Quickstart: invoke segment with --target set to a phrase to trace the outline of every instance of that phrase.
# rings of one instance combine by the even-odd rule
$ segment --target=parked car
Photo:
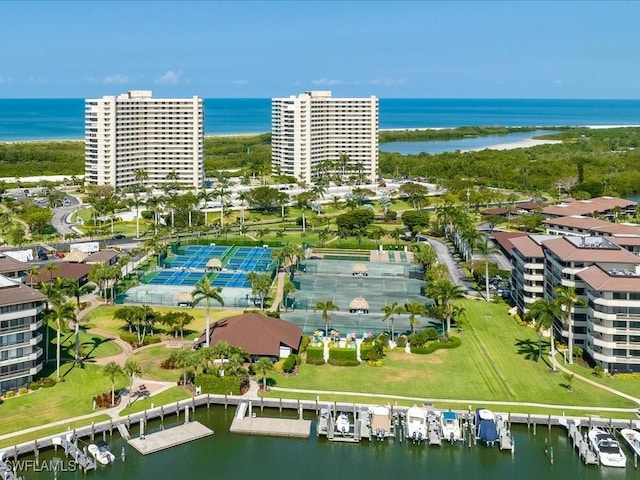
[[[112,239],[117,240],[124,239],[127,237],[124,234],[120,233],[113,235]]]

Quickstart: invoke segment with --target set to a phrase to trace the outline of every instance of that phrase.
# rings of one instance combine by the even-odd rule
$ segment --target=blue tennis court
[[[274,249],[261,247],[238,247],[231,258],[226,263],[225,268],[230,270],[251,271],[261,271],[265,272],[270,270],[273,266],[273,261],[271,255]]]
[[[221,272],[215,276],[211,282],[211,285],[221,287],[230,287],[251,288],[251,283],[247,281],[247,277],[246,273],[236,272],[232,273],[226,272]]]
[[[149,279],[146,283],[154,285],[187,285],[191,286],[195,285],[203,278],[204,274],[203,272],[192,272],[176,270],[161,270],[153,277]]]
[[[217,257],[220,258],[234,247],[228,246],[207,246],[193,245],[189,245],[178,249],[178,253],[182,255],[195,256]]]

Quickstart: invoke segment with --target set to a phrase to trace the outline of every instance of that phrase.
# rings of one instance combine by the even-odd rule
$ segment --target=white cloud
[[[232,82],[233,85],[248,85],[249,83],[250,82],[244,79],[240,79]]]
[[[162,85],[175,85],[180,83],[182,74],[184,72],[180,71],[175,72],[170,70],[156,80],[156,83]]]
[[[0,76],[0,84],[11,83],[13,79],[11,78],[13,77],[6,77]]]
[[[314,85],[319,86],[333,86],[343,84],[344,82],[340,80],[335,79],[322,78],[322,79],[313,80],[310,82]]]
[[[103,83],[108,84],[120,85],[128,83],[130,80],[128,76],[120,74],[116,74],[107,76],[103,79]]]
[[[369,80],[369,84],[372,85],[384,87],[393,87],[398,86],[407,85],[407,80],[402,78],[396,78],[390,77],[392,78],[377,78]]]

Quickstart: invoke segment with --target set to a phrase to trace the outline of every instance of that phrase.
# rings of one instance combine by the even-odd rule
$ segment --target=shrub
[[[120,400],[120,396],[116,393],[115,397],[115,404],[111,406],[111,401],[112,397],[111,392],[105,392],[105,393],[95,396],[93,400],[98,408],[111,408],[111,407],[119,404]]]
[[[242,384],[245,379],[235,376],[227,376],[221,377],[217,375],[207,374],[201,374],[196,376],[194,385],[202,387],[202,393],[227,394],[240,395]]]
[[[366,355],[361,352],[361,358],[365,359],[368,362],[373,362],[378,361],[382,359],[383,355],[379,349],[374,348],[370,348],[366,350]]]
[[[40,381],[34,381],[30,383],[29,388],[29,389],[34,391],[40,389],[41,387],[42,386]]]
[[[398,348],[403,348],[406,346],[407,342],[407,336],[405,335],[400,335],[397,339],[396,343]]]
[[[49,388],[55,386],[56,382],[53,378],[49,377],[45,377],[41,379],[40,382],[41,387],[45,388]]]
[[[604,372],[603,368],[601,366],[597,365],[593,368],[592,373],[595,377],[602,377]]]
[[[305,352],[308,346],[311,341],[311,337],[307,335],[306,335],[302,337],[300,347],[300,352]]]
[[[383,366],[383,362],[382,359],[377,359],[379,360],[369,360],[367,361],[367,365],[375,367],[379,367]]]
[[[292,373],[295,369],[298,364],[298,360],[297,356],[292,354],[284,360],[283,367],[283,371],[286,373]]]
[[[279,360],[273,364],[273,370],[274,372],[279,374],[284,372],[284,365],[285,361],[286,360],[283,359]],[[250,371],[251,369],[252,374],[255,374],[253,372],[251,367]]]
[[[428,354],[432,353],[437,350],[442,349],[451,349],[459,347],[461,345],[461,341],[458,337],[450,336],[446,342],[442,340],[433,342],[424,347],[415,347],[411,346],[411,353],[420,354]]]
[[[438,334],[437,330],[433,327],[428,327],[413,334],[409,335],[408,340],[412,348],[415,347],[420,348],[424,346],[427,342],[432,341],[438,339]]]
[[[357,354],[356,349],[344,348],[334,348],[329,350],[329,358],[328,363],[335,366],[358,366]]]
[[[4,396],[6,397],[4,398],[11,398],[15,396],[15,392],[12,390],[10,390],[6,392]]]
[[[160,363],[160,367],[164,369],[173,369],[177,368],[176,363],[178,357],[178,353],[176,351],[172,351],[169,356],[169,357],[164,360]]]
[[[21,395],[28,393],[28,389],[26,387],[22,387],[18,390],[18,394]]]
[[[153,220],[154,218],[154,212],[153,212],[149,210],[145,210],[140,213],[141,217],[145,220]]]
[[[325,363],[324,358],[324,351],[323,347],[308,347],[306,353],[307,353],[306,362],[307,364],[316,365],[322,365]]]
[[[578,358],[582,358],[584,354],[584,349],[578,346],[574,346],[573,349],[573,356]]]

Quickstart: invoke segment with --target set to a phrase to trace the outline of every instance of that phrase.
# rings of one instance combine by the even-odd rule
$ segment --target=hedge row
[[[439,341],[431,343],[425,347],[411,347],[411,353],[420,354],[429,354],[434,352],[440,349],[451,349],[459,347],[461,345],[461,341],[458,337],[450,336],[448,342],[443,342]]]
[[[198,374],[195,379],[195,385],[201,387],[201,392],[203,393],[240,395],[240,391],[242,380],[242,378],[235,376],[227,376],[221,377],[217,375],[207,374]]]
[[[329,350],[329,358],[328,363],[335,366],[358,366],[357,353],[356,349],[348,348],[333,348]]]
[[[324,351],[323,347],[308,347],[306,351],[307,356],[306,357],[306,363],[313,365],[322,365],[325,363],[324,358]]]

